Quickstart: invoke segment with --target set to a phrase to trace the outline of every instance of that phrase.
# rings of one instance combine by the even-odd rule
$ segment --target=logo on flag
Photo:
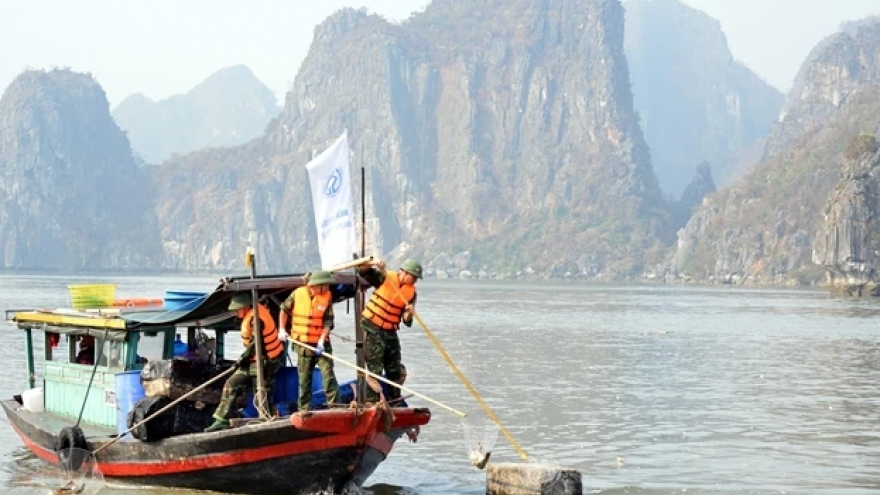
[[[349,149],[347,141],[347,134],[343,133],[333,145],[305,165],[308,172],[315,216],[322,267],[326,269],[351,260],[352,256],[356,251],[355,221],[349,163]]]
[[[331,174],[327,181],[325,188],[325,195],[329,197],[335,196],[339,191],[342,186],[343,180],[343,172],[341,168],[336,168]]]

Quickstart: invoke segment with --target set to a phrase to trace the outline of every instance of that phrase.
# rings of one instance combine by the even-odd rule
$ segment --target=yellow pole
[[[481,397],[470,382],[454,363],[449,355],[415,310],[413,307],[412,312],[414,318],[419,324],[429,339],[453,371],[493,422],[499,427],[501,431],[511,444],[523,460],[528,460],[527,454],[502,424],[494,413]]]

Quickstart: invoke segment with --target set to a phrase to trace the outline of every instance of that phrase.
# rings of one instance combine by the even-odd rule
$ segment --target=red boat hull
[[[116,442],[96,454],[96,461],[104,476],[144,484],[250,494],[306,493],[321,490],[339,491],[351,480],[366,447],[375,443],[389,424],[382,409],[370,408],[358,412],[353,409],[318,411],[305,418],[299,416],[254,424],[217,432],[183,435],[149,443],[126,439]],[[54,447],[59,417],[52,414],[26,412],[17,401],[2,401],[2,405],[13,427],[31,451],[48,462],[58,465]],[[431,419],[428,409],[393,409],[392,429],[425,424]],[[93,437],[86,431],[88,447],[93,451],[110,441],[112,437]]]

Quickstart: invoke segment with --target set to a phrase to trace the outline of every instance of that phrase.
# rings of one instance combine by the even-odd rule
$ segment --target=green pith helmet
[[[243,293],[238,293],[233,296],[227,309],[231,311],[246,307],[250,307],[252,303],[251,294],[246,292],[241,292]]]
[[[332,284],[337,283],[331,272],[323,270],[318,270],[320,271],[313,272],[309,280],[308,285],[311,286],[327,284]]]
[[[422,273],[423,269],[421,264],[416,261],[412,259],[408,259],[401,264],[401,269],[409,273],[418,279],[422,279]]]

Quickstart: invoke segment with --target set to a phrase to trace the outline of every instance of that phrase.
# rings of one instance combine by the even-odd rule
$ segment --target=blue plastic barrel
[[[298,369],[295,367],[284,367],[279,369],[276,375],[275,388],[273,396],[274,402],[280,414],[284,415],[296,412],[298,397]],[[312,376],[312,389],[313,395],[311,403],[313,407],[322,404],[326,402],[320,370],[316,367],[313,371]],[[242,415],[247,418],[257,418],[258,414],[253,403],[253,391],[249,390],[246,396],[246,406],[242,412]],[[281,405],[286,402],[292,402],[289,412],[287,407]]]
[[[173,349],[173,355],[178,356],[184,354],[188,351],[188,345],[181,340],[181,335],[178,333],[174,342]]]
[[[128,430],[127,419],[128,414],[139,400],[145,397],[145,393],[140,380],[141,370],[133,370],[115,374],[116,407],[117,409],[117,434],[121,434]]]

